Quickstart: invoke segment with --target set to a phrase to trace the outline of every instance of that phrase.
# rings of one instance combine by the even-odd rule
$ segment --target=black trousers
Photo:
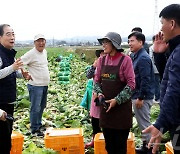
[[[96,133],[102,132],[101,129],[99,125],[99,118],[96,118],[92,117],[91,119],[93,131],[93,135],[98,134]]]
[[[179,126],[175,126],[172,130],[169,131],[170,133],[172,144],[174,152],[174,154],[180,154],[180,124]]]
[[[13,121],[9,120],[3,121],[0,120],[0,154],[10,154],[11,146],[11,135],[12,131]],[[14,108],[14,104],[0,104],[0,109],[1,109],[7,112],[7,114],[9,114],[13,116]]]
[[[105,140],[105,145],[106,145],[105,147],[108,153],[109,154],[126,154],[127,150],[127,141],[130,129],[117,129],[103,128],[103,132]]]

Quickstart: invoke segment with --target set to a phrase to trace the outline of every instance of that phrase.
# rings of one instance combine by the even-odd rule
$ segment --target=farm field
[[[91,140],[92,129],[89,116],[87,110],[80,106],[80,104],[86,88],[87,79],[85,75],[85,70],[88,65],[91,65],[94,60],[95,56],[94,51],[96,50],[92,47],[87,48],[83,47],[67,47],[65,48],[45,48],[48,52],[48,57],[50,76],[51,80],[49,85],[47,106],[43,114],[43,123],[46,127],[63,128],[83,128],[84,133],[84,142],[87,142]],[[56,152],[50,149],[45,149],[43,138],[34,137],[29,134],[30,130],[29,109],[30,104],[26,84],[28,83],[23,79],[17,79],[17,87],[18,93],[17,98],[17,102],[15,106],[15,111],[14,116],[15,120],[14,125],[14,130],[24,134],[23,154],[55,154]],[[68,57],[72,54],[72,58],[70,61],[70,70],[71,68],[70,82],[67,84],[59,84],[58,79],[59,66],[59,62],[56,62],[56,58],[61,55],[63,57]],[[131,131],[135,133],[136,137],[136,143],[137,147],[141,143],[140,136],[140,132],[137,125],[135,118],[133,118],[133,127]],[[152,123],[156,119],[159,113],[159,106],[155,104],[152,108]],[[16,57],[19,57],[29,50],[28,48],[17,48],[18,53],[17,53]],[[86,149],[85,152],[87,154],[94,154],[93,149]],[[82,60],[80,56],[82,52],[86,54],[86,59]],[[165,135],[165,140],[169,139],[169,135]],[[164,147],[161,148],[164,150]]]
[[[79,105],[84,94],[87,80],[85,74],[85,69],[89,64],[86,62],[81,60],[79,54],[75,53],[75,49],[71,48],[67,49],[61,48],[47,48],[48,53],[48,57],[50,76],[51,79],[48,90],[48,97],[47,106],[43,115],[43,123],[46,127],[63,128],[69,128],[69,127],[73,128],[82,127],[84,131],[84,141],[87,142],[89,136],[91,136],[91,130],[92,132],[91,126],[88,115],[88,111],[81,107]],[[23,134],[25,138],[24,137],[23,154],[30,153],[35,153],[39,154],[44,153],[56,153],[52,150],[48,150],[44,148],[44,140],[41,138],[32,137],[29,133],[30,132],[29,113],[29,109],[30,103],[29,101],[27,88],[26,86],[27,82],[23,79],[17,79],[18,92],[17,99],[17,103],[15,107],[15,112],[14,116],[15,120],[14,125],[14,130],[19,132]],[[70,62],[71,71],[70,82],[69,84],[59,84],[58,82],[59,62],[56,62],[56,58],[60,55],[64,57],[68,57],[72,53],[72,58]],[[17,58],[19,57],[29,50],[28,48],[22,49],[20,48],[15,50],[19,51],[16,56]],[[91,151],[90,149],[86,152]]]

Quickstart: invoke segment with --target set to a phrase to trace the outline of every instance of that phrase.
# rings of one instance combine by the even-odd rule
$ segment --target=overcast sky
[[[157,23],[154,29],[154,22],[161,24],[158,17],[154,20],[155,10],[155,0],[2,0],[0,4],[1,5],[0,12],[0,24],[7,23],[11,25],[15,32],[16,36],[16,40],[28,40],[33,39],[34,35],[39,33],[43,33],[48,39],[61,39],[69,37],[80,36],[102,36],[111,31],[117,32],[123,37],[128,35],[133,27],[138,26],[142,28],[145,35],[150,35],[160,27]],[[179,3],[179,0],[157,0],[157,15],[166,6],[173,3]]]

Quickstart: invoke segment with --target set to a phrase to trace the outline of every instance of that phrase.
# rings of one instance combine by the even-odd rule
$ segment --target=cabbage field
[[[77,128],[81,127],[84,131],[84,142],[90,141],[91,137],[92,129],[89,116],[87,110],[80,106],[80,104],[86,88],[87,79],[85,75],[85,68],[89,65],[91,65],[94,60],[94,50],[92,49],[85,53],[87,57],[86,56],[86,60],[82,60],[80,56],[81,50],[73,48],[47,48],[48,53],[48,57],[50,76],[51,80],[49,85],[47,106],[43,114],[43,123],[46,127],[63,128]],[[17,79],[17,86],[18,93],[17,98],[17,102],[15,106],[15,111],[14,116],[15,120],[14,125],[14,130],[19,132],[23,134],[24,136],[23,154],[55,154],[56,152],[50,149],[46,149],[44,146],[44,142],[43,138],[34,137],[30,135],[29,108],[30,104],[26,84],[28,83],[23,79]],[[60,68],[59,63],[55,59],[60,56],[63,57],[69,57],[71,54],[70,65],[70,69],[71,73],[69,76],[69,83],[59,83],[58,73]],[[137,147],[141,142],[140,137],[140,132],[138,128],[135,118],[133,120],[133,126],[132,130],[136,136],[136,143]],[[152,109],[152,122],[156,119],[159,113],[159,105],[154,105]],[[17,49],[18,51],[16,57],[19,57],[29,49]],[[93,154],[93,149],[86,149],[85,152],[87,154]],[[166,140],[169,140],[169,136],[166,134]]]

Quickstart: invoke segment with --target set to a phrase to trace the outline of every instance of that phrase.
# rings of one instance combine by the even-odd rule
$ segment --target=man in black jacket
[[[0,109],[4,110],[8,115],[9,113],[12,117],[13,116],[14,108],[14,103],[16,100],[16,80],[17,74],[16,72],[23,64],[19,59],[15,61],[15,56],[16,52],[13,48],[15,41],[15,35],[13,29],[7,24],[3,24],[1,25],[0,26]],[[5,154],[9,154],[11,149],[11,137],[13,121],[11,120],[6,120],[4,121],[0,120],[0,153]]]
[[[161,90],[160,103],[161,107],[159,116],[155,123],[143,131],[145,133],[151,133],[152,136],[148,146],[153,146],[153,148],[152,152],[154,153],[157,151],[159,144],[161,141],[162,132],[163,134],[167,131],[171,132],[170,133],[171,139],[174,151],[175,154],[179,154],[180,152],[180,59],[179,61],[180,55],[180,4],[171,4],[163,9],[160,13],[159,17],[161,17],[162,29],[161,27],[162,34],[157,35],[155,40],[156,44],[155,43],[154,51],[159,52],[165,51],[165,50],[169,44],[170,55],[167,61],[161,85]]]

